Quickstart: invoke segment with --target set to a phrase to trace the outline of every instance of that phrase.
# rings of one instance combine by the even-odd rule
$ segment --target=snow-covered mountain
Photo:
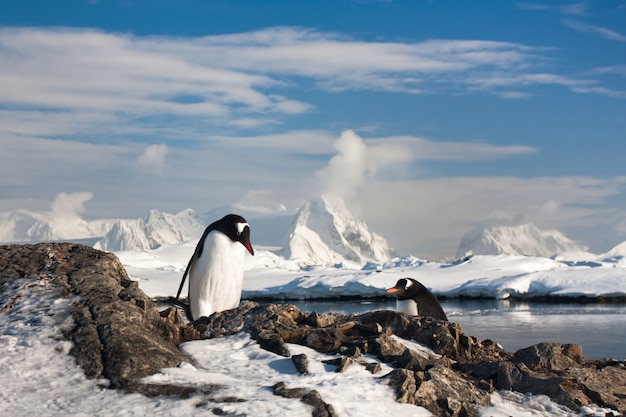
[[[0,213],[0,242],[30,242],[56,240],[64,240],[94,238],[102,235],[103,230],[110,228],[111,221],[101,220],[88,222],[76,216],[62,217],[54,216],[49,212],[34,212],[23,210],[16,210],[10,212]]]
[[[271,248],[287,259],[299,259],[311,264],[333,264],[348,261],[364,265],[367,261],[386,262],[396,254],[384,238],[371,232],[363,221],[355,219],[341,201],[331,203],[326,198],[320,197],[307,202],[299,211],[288,211],[284,206],[268,207],[250,207],[238,205],[224,206],[199,215],[190,208],[174,215],[151,209],[146,218],[86,221],[77,216],[58,218],[49,213],[40,213],[21,211],[0,214],[0,242],[30,242],[64,240],[80,241],[89,238],[94,247],[106,251],[149,250],[164,245],[174,245],[198,240],[207,225],[229,213],[236,213],[245,217],[251,225],[251,238],[253,246]]]
[[[301,259],[324,264],[348,261],[361,264],[371,260],[382,262],[389,260],[394,255],[394,251],[384,238],[369,231],[367,225],[361,220],[356,220],[341,201],[330,202],[325,196],[308,201],[299,211],[292,222],[281,253],[286,259]]]
[[[607,258],[622,257],[626,258],[626,241],[625,241],[621,243],[620,243],[610,250],[605,254],[601,257]]]
[[[151,210],[145,219],[118,220],[104,236],[93,247],[107,251],[140,250],[153,249],[163,244],[179,244],[201,236],[205,226],[197,214],[191,208],[174,215],[155,210]]]
[[[571,240],[556,230],[541,230],[531,223],[517,226],[496,226],[475,228],[466,234],[461,240],[456,257],[461,258],[471,255],[487,255],[508,254],[532,256],[549,257],[563,253],[585,252],[587,248]]]

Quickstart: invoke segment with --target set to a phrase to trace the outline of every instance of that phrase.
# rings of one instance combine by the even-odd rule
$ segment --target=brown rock
[[[292,355],[291,359],[295,366],[297,371],[302,374],[307,374],[308,372],[308,367],[309,363],[308,358],[305,354],[299,354],[295,355]]]
[[[480,408],[490,404],[490,397],[488,392],[477,387],[460,376],[449,368],[438,365],[425,372],[415,372],[404,369],[396,369],[385,377],[390,385],[394,386],[396,390],[396,399],[401,402],[421,406],[438,416],[477,416]]]
[[[559,371],[570,368],[584,366],[585,359],[582,353],[582,349],[580,345],[552,343],[539,343],[527,348],[521,349],[516,352],[511,360],[514,363],[523,363],[532,370],[540,370]]]
[[[97,378],[104,377],[109,380],[110,386],[141,391],[142,387],[136,380],[152,374],[165,367],[171,367],[189,359],[180,352],[172,341],[179,333],[179,329],[162,319],[155,305],[128,277],[123,267],[115,255],[72,243],[43,243],[34,245],[12,245],[0,246],[0,284],[19,277],[36,280],[43,276],[69,298],[78,297],[72,312],[76,325],[67,335],[74,343],[71,353],[89,377]]]

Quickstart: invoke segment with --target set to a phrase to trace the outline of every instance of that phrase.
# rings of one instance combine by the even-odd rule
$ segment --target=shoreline
[[[479,300],[502,301],[533,303],[566,304],[626,304],[626,295],[614,296],[589,296],[581,295],[575,296],[537,295],[531,296],[521,295],[511,296],[503,299],[491,297],[481,296],[474,297],[465,295],[452,297],[435,295],[441,301],[457,300],[464,301],[475,301]],[[351,302],[355,301],[374,302],[394,301],[396,297],[380,296],[374,296],[370,297],[356,294],[358,295],[348,295],[329,297],[295,297],[282,296],[246,297],[242,297],[241,301],[253,301],[261,303],[283,303],[308,301],[313,302]],[[152,297],[153,301],[167,303],[169,297],[157,296],[159,297]],[[186,300],[186,297],[181,297],[181,300]]]

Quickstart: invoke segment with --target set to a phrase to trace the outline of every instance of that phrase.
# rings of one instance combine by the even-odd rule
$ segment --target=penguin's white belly
[[[245,248],[240,242],[234,242],[220,231],[212,231],[207,236],[205,240],[202,254],[193,264],[189,272],[189,305],[192,317],[197,319],[203,316],[209,316],[215,312],[227,310],[237,307],[240,301],[243,283],[245,252]]]
[[[405,300],[396,300],[396,309],[400,312],[404,313],[408,315],[418,315],[418,307],[416,302],[412,299],[409,299]]]

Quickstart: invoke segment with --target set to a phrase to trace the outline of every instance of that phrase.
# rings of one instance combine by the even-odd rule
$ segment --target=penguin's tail
[[[168,303],[169,303],[174,307],[183,312],[189,321],[193,321],[189,305],[183,301],[177,298],[173,297],[168,297]]]

